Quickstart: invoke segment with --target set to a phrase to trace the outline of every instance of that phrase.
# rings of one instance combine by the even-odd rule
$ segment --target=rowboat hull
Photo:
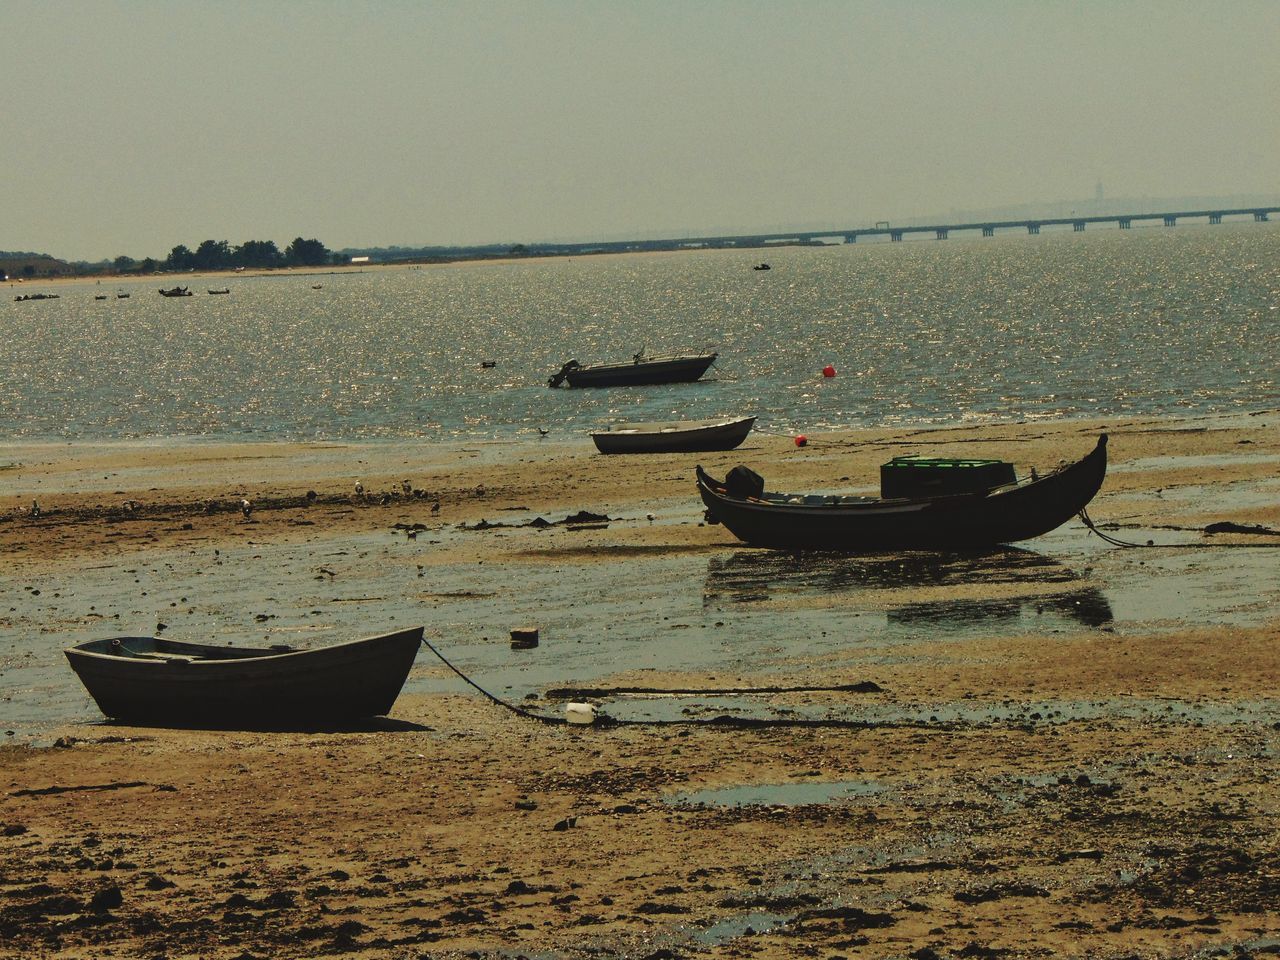
[[[311,650],[253,649],[178,642],[154,637],[126,637],[93,641],[65,650],[70,664],[105,715],[122,721],[163,725],[205,725],[223,727],[332,722],[384,715],[390,711],[413,663],[423,636],[421,627]]]
[[[823,550],[858,553],[900,549],[955,550],[983,549],[1038,537],[1062,525],[1083,510],[1099,490],[1106,474],[1106,437],[1104,433],[1091,453],[1058,471],[1023,484],[976,493],[920,499],[883,499],[763,494],[757,497],[731,495],[722,484],[697,467],[697,484],[710,519],[719,522],[745,543],[774,549]]]
[[[696,381],[705,374],[716,359],[716,353],[706,355],[642,359],[627,363],[582,366],[570,362],[552,380],[552,386],[558,386],[560,377],[570,388],[590,388],[664,384]]]
[[[598,450],[606,454],[695,452],[731,450],[739,446],[750,432],[756,418],[749,417],[732,420],[698,421],[625,425],[615,426],[606,431],[593,433],[592,438]]]

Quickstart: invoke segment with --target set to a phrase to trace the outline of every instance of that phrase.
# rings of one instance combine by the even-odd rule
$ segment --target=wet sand
[[[1279,550],[1274,535],[1203,533],[1216,521],[1280,528],[1280,412],[1233,418],[1008,425],[816,436],[802,449],[784,437],[754,435],[741,450],[697,457],[713,474],[747,462],[776,490],[874,490],[882,461],[906,452],[1006,457],[1023,475],[1084,454],[1104,427],[1111,435],[1109,477],[1089,513],[1120,539],[1219,546],[1120,550],[1089,536],[1077,521],[1020,551],[964,562],[917,556],[812,560],[743,549],[723,527],[703,524],[688,456],[604,458],[579,439],[467,445],[0,446],[3,715],[16,732],[0,755],[0,956],[291,957],[603,956],[658,957],[1183,955],[1217,948],[1243,957],[1280,951],[1280,792]],[[589,686],[600,710],[636,724],[582,728],[527,721],[470,691],[425,649],[390,719],[350,730],[276,732],[171,730],[104,724],[60,658],[63,645],[113,633],[151,632],[161,621],[172,636],[319,643],[419,622],[439,648],[495,693],[543,716],[560,717],[566,687]],[[507,631],[529,623],[543,629],[538,650],[509,651]],[[582,510],[609,522],[563,523]]]

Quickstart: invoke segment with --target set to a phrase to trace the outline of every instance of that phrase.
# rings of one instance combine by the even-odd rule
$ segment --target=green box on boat
[[[906,457],[897,457],[881,466],[881,496],[886,499],[936,497],[981,492],[1016,481],[1013,465],[1004,461],[994,460]]]

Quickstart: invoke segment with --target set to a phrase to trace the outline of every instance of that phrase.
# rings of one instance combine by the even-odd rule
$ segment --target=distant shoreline
[[[563,252],[538,252],[448,257],[423,257],[404,261],[313,266],[298,266],[236,270],[202,270],[187,272],[159,272],[147,274],[74,274],[33,278],[11,277],[2,282],[8,286],[24,288],[40,284],[97,283],[108,281],[119,283],[179,281],[189,279],[216,279],[285,276],[322,276],[391,271],[460,265],[501,264],[554,260],[566,260],[578,257],[644,257],[675,254],[738,253],[799,247],[808,248],[844,245],[797,243],[773,243],[759,247],[699,247],[679,246],[638,250],[578,250]]]

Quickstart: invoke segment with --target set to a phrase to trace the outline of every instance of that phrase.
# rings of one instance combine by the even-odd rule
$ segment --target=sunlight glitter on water
[[[160,298],[153,282],[137,282],[129,299],[93,301],[94,284],[64,286],[60,300],[0,304],[0,411],[16,439],[109,439],[148,437],[247,439],[511,438],[539,427],[581,430],[615,419],[697,418],[744,410],[759,414],[761,429],[817,429],[902,424],[1256,410],[1277,404],[1280,363],[1280,227],[1244,224],[1083,235],[771,250],[771,272],[752,272],[758,250],[536,260],[325,276],[323,290],[311,290],[314,276],[231,277],[229,297]],[[650,354],[719,351],[708,383],[625,389],[550,391],[545,379],[570,357],[585,363],[624,360],[642,348]],[[830,362],[839,375],[825,380],[819,372]]]

